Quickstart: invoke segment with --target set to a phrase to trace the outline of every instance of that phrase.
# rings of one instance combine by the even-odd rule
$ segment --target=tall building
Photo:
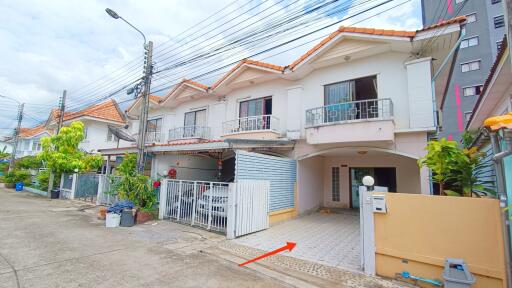
[[[453,17],[464,15],[468,19],[463,29],[465,34],[462,39],[450,80],[448,89],[441,102],[440,129],[439,137],[444,137],[459,141],[468,121],[483,84],[495,59],[503,38],[506,33],[506,23],[504,16],[503,0],[422,0],[423,26],[428,26]]]

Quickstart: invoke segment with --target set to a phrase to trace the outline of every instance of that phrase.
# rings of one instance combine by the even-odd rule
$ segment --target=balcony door
[[[264,130],[270,129],[270,118],[272,114],[272,97],[266,97],[240,102],[239,117],[239,123],[241,131]]]
[[[184,129],[183,134],[184,132],[183,138],[189,138],[204,137],[204,135],[200,135],[206,128],[206,109],[201,109],[203,110],[199,110],[185,113],[184,122]]]
[[[366,77],[337,83],[326,85],[324,87],[324,106],[325,104],[324,119],[325,122],[334,122],[360,119],[373,118],[377,117],[379,115],[369,115],[369,113],[375,110],[373,106],[377,105],[377,101],[371,101],[377,99],[377,85],[376,76]]]

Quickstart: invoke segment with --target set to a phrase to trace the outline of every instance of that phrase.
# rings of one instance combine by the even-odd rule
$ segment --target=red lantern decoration
[[[159,187],[160,187],[161,183],[161,182],[157,180],[158,181],[154,181],[153,184],[153,188],[156,189]]]
[[[168,173],[168,177],[171,179],[176,179],[177,175],[177,172],[175,168],[170,168],[172,169],[169,169]]]

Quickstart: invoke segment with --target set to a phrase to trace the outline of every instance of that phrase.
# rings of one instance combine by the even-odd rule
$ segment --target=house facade
[[[178,179],[191,180],[232,182],[238,179],[270,179],[270,214],[283,219],[323,207],[336,208],[359,208],[359,189],[363,175],[373,175],[377,185],[391,192],[430,194],[428,170],[419,168],[416,161],[423,156],[429,133],[436,131],[435,112],[437,96],[444,93],[456,43],[460,34],[460,25],[466,20],[462,16],[418,31],[402,31],[341,27],[290,65],[283,66],[247,59],[242,61],[209,87],[190,80],[184,80],[163,97],[151,96],[146,144],[152,177],[158,178],[174,168]],[[119,155],[136,151],[134,145],[120,148],[100,150],[104,155]],[[140,114],[140,99],[127,110],[128,117],[135,118]],[[138,130],[137,119],[131,123],[132,133]],[[434,40],[439,45],[427,45]]]
[[[112,130],[123,128],[126,124],[123,112],[119,109],[115,100],[109,100],[99,104],[90,106],[82,110],[74,112],[65,112],[63,123],[64,127],[74,121],[82,121],[84,124],[85,139],[80,143],[79,148],[90,153],[97,153],[98,149],[118,147],[119,144],[124,145],[123,140],[119,140]],[[42,149],[40,139],[49,136],[54,135],[57,129],[59,117],[59,110],[55,109],[50,112],[48,119],[44,123],[31,128],[21,128],[16,153],[16,158],[37,155]]]

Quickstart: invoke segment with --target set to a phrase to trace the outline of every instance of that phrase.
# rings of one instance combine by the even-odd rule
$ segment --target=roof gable
[[[175,106],[179,104],[187,101],[191,99],[202,97],[207,95],[209,87],[203,84],[188,79],[184,79],[174,87],[160,102],[161,105],[168,105]]]

